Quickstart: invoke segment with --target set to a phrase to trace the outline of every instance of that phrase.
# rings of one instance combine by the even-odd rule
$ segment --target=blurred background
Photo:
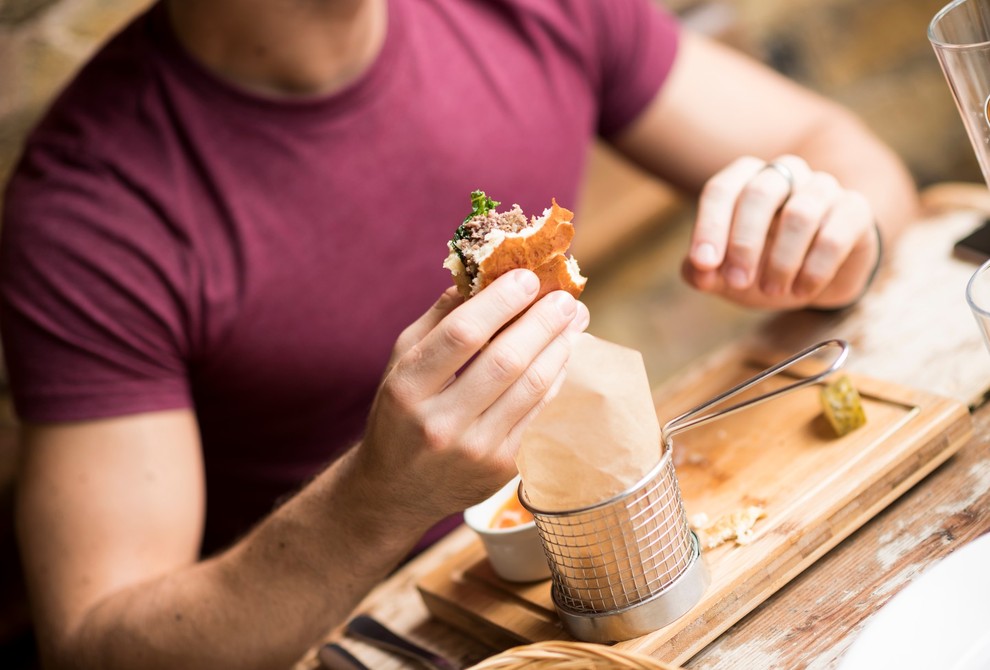
[[[977,163],[925,33],[929,20],[945,2],[939,0],[670,0],[663,3],[681,16],[686,24],[747,52],[794,79],[850,107],[905,159],[920,187],[947,181],[982,182]],[[687,241],[694,205],[621,161],[603,147],[596,148],[583,198],[576,206],[578,231],[574,250],[590,280],[584,299],[592,310],[592,333],[642,351],[652,383],[657,385],[734,336],[742,325],[761,316],[688,291],[679,280],[678,269]],[[5,182],[17,158],[24,137],[66,80],[108,36],[152,2],[148,0],[0,0],[0,186]],[[11,519],[15,423],[0,393],[0,667],[29,667],[30,639],[17,571]],[[627,232],[620,249],[601,249],[594,239],[581,239],[580,219],[601,218]]]

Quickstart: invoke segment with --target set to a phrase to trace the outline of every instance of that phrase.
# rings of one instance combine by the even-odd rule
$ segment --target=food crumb
[[[747,545],[754,539],[753,527],[758,520],[766,516],[764,507],[756,505],[751,505],[722,515],[710,523],[707,515],[703,513],[692,515],[689,519],[689,524],[695,532],[703,549],[711,549],[733,539],[736,545]]]

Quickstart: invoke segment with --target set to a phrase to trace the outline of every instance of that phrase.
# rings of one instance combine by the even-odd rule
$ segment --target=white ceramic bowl
[[[464,522],[477,533],[482,541],[493,569],[504,580],[516,582],[530,582],[549,578],[551,573],[540,539],[538,531],[533,521],[502,529],[493,528],[491,524],[497,512],[515,493],[519,485],[518,475],[490,498],[464,511]]]

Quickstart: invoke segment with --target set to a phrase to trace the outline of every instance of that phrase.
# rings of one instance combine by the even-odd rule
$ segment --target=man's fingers
[[[751,286],[757,278],[771,225],[777,212],[787,201],[794,189],[807,181],[810,171],[806,163],[797,156],[784,155],[765,165],[746,183],[739,195],[727,246],[722,272],[727,284],[735,290],[744,290]]]
[[[470,423],[487,411],[506,393],[519,386],[525,388],[522,404],[530,404],[523,410],[507,413],[501,421],[508,421],[508,426],[502,426],[502,434],[513,424],[544,394],[558,371],[554,366],[562,366],[566,359],[567,343],[559,337],[569,329],[574,332],[587,326],[587,308],[565,292],[559,291],[545,296],[524,315],[498,336],[443,393],[446,409],[457,416],[462,424]],[[559,353],[562,347],[564,351],[563,358],[544,355],[549,348]]]
[[[698,218],[693,233],[688,259],[699,271],[712,270],[719,267],[724,260],[731,226],[738,198],[748,182],[764,167],[765,162],[757,158],[748,156],[738,159],[710,179],[704,187],[699,202]]]
[[[523,430],[559,392],[566,378],[566,364],[569,359],[574,337],[587,326],[589,320],[579,313],[566,330],[555,338],[533,361],[524,374],[501,395],[474,423],[471,431],[478,435],[487,435],[490,439],[497,440],[498,449],[493,455],[498,462],[513,462],[519,447]]]
[[[863,196],[854,192],[848,192],[838,200],[828,216],[822,224],[806,256],[803,266],[794,283],[794,294],[800,298],[810,298],[817,295],[833,281],[840,268],[849,256],[856,242],[872,232],[872,222],[870,206]]]
[[[780,212],[779,219],[767,256],[760,285],[764,294],[775,298],[790,292],[793,283],[805,260],[806,255],[820,227],[842,192],[841,187],[836,179],[828,173],[815,172],[804,185],[799,186]]]
[[[527,416],[535,416],[557,392],[565,374],[565,366],[571,352],[571,341],[568,335],[561,335],[548,345],[517,380],[480,416],[475,425],[476,429],[481,433],[501,437],[503,441],[508,437],[511,429]]]
[[[392,382],[409,387],[408,391],[419,397],[425,397],[438,392],[447,385],[451,377],[485,346],[497,331],[528,307],[538,293],[539,281],[535,274],[527,270],[514,270],[502,276],[477,295],[446,315],[415,345],[397,362],[392,371],[393,376],[399,376]]]
[[[684,280],[699,290],[723,296],[737,303],[765,308],[788,309],[806,306],[809,302],[845,304],[856,295],[875,262],[877,243],[870,235],[874,224],[870,204],[860,193],[845,190],[832,174],[814,172],[799,156],[783,155],[768,163],[752,157],[740,158],[708,180],[699,203],[699,212],[689,251],[680,269]]]

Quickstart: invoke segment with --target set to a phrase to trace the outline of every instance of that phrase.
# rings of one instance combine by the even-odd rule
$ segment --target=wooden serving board
[[[712,581],[701,601],[677,622],[642,637],[618,643],[617,647],[650,654],[674,664],[683,663],[952,455],[972,433],[971,418],[963,402],[850,373],[852,381],[861,394],[868,424],[841,438],[836,438],[822,415],[817,386],[801,389],[750,409],[677,435],[674,446],[676,472],[689,518],[702,512],[712,519],[750,504],[764,505],[767,516],[755,525],[753,542],[744,546],[726,544],[703,553]],[[418,588],[431,615],[498,649],[548,639],[570,639],[558,620],[550,596],[550,581],[512,585],[493,574],[480,543],[475,541],[419,581]],[[756,363],[737,358],[719,360],[655,394],[661,423],[714,396],[767,367],[766,359]],[[775,377],[751,391],[759,394],[793,380]]]

